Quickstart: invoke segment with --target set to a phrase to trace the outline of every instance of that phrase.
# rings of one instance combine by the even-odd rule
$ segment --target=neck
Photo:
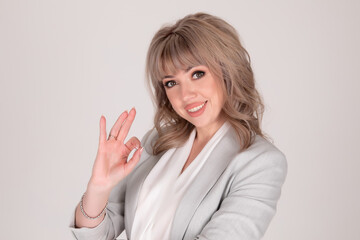
[[[223,124],[224,124],[225,120],[226,119],[220,119],[222,120],[218,121],[210,126],[202,127],[196,127],[196,136],[195,141],[199,143],[203,143],[206,144],[212,137]]]

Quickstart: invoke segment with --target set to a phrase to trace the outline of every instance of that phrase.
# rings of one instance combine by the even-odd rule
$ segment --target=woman
[[[101,116],[99,148],[87,189],[76,210],[72,231],[76,239],[114,239],[125,229],[129,239],[261,239],[275,213],[276,206],[287,171],[287,165],[285,157],[281,152],[264,138],[260,127],[263,105],[260,97],[255,87],[255,83],[247,52],[241,45],[235,29],[223,20],[207,14],[199,13],[182,18],[172,26],[163,27],[154,36],[148,52],[146,70],[150,84],[153,88],[156,111],[154,122],[155,128],[147,133],[141,143],[135,136],[124,144],[124,140],[135,117],[135,109],[121,114],[111,130],[107,139],[105,118]],[[128,156],[133,149],[137,149],[131,158],[127,163]]]

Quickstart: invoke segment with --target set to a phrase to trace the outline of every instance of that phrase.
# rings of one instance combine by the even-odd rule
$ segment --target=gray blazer
[[[170,240],[191,240],[195,239],[220,240],[256,240],[261,238],[265,232],[276,211],[276,207],[287,172],[287,162],[285,156],[273,145],[260,136],[256,136],[253,144],[246,150],[239,153],[240,148],[234,130],[230,129],[215,148],[196,178],[185,194],[178,207],[174,217],[171,232]],[[110,196],[105,218],[97,227],[91,229],[87,228],[70,228],[77,239],[97,240],[102,239],[115,239],[125,229],[128,239],[131,240],[131,232],[139,194],[143,183],[146,177],[162,155],[153,155],[151,144],[157,136],[156,130],[151,130],[144,137],[142,141],[144,148],[140,161],[133,172],[129,175],[114,188]]]

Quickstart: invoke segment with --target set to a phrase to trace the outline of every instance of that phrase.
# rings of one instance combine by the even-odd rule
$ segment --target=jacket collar
[[[206,163],[199,172],[195,181],[190,185],[179,204],[175,214],[170,235],[170,239],[182,239],[193,215],[200,204],[208,192],[213,186],[231,161],[240,149],[234,129],[230,128],[221,141],[217,144]],[[151,155],[132,173],[127,185],[126,193],[125,222],[127,236],[131,239],[131,231],[139,195],[142,186],[147,176],[162,155]]]

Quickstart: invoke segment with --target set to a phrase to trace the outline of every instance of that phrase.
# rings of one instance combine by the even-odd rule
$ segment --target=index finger
[[[125,121],[128,115],[127,111],[124,111],[118,118],[117,120],[110,131],[110,135],[109,136],[111,135],[115,137],[116,138],[118,137],[119,129],[120,131],[121,127]]]
[[[132,108],[129,113],[128,116],[125,121],[121,127],[119,134],[117,139],[123,143],[128,133],[132,123],[135,117],[136,113],[136,112],[135,108]]]

